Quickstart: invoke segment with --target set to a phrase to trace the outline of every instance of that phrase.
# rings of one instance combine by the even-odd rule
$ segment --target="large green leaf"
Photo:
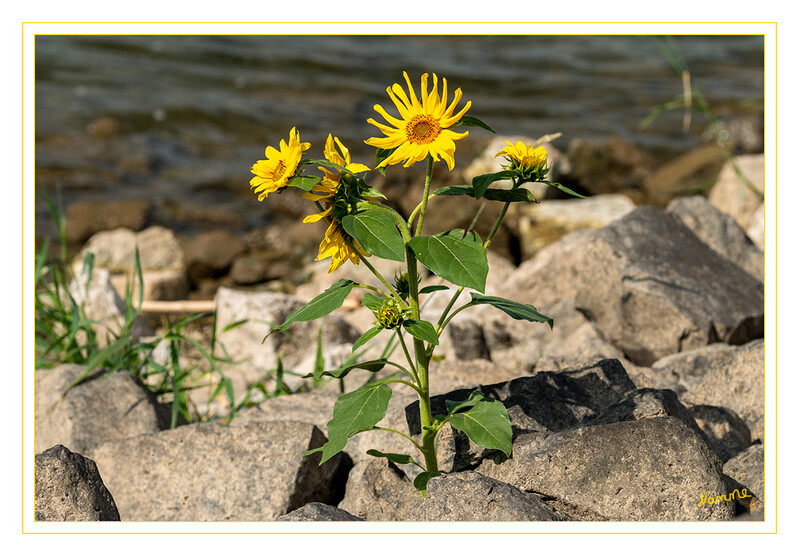
[[[346,216],[342,219],[343,228],[368,252],[380,258],[403,262],[405,257],[404,241],[396,225],[394,217],[390,214],[383,211],[370,210]]]
[[[479,127],[493,133],[497,133],[494,130],[481,120],[473,116],[463,116],[456,126],[460,126],[461,125],[466,126]]]
[[[450,422],[453,427],[464,432],[473,442],[485,448],[500,450],[510,457],[512,449],[512,431],[508,414],[506,409],[500,401],[488,398],[483,398],[475,404],[472,408],[465,412],[454,413],[450,418]]]
[[[315,185],[321,181],[321,178],[316,176],[296,176],[290,180],[287,184],[289,186],[299,188],[305,191],[310,191]]]
[[[517,174],[512,171],[507,170],[494,173],[478,175],[471,180],[475,191],[475,198],[479,199],[483,196],[490,185],[495,182],[511,179]]]
[[[346,298],[350,293],[356,282],[349,280],[342,279],[333,284],[328,289],[317,296],[302,307],[288,315],[284,323],[274,328],[264,337],[264,342],[273,332],[286,330],[295,322],[314,320],[325,316],[341,306]]]
[[[484,304],[490,305],[504,312],[516,320],[523,320],[546,323],[552,328],[554,324],[554,320],[538,312],[534,306],[517,302],[500,297],[494,296],[487,296],[471,292],[472,299],[468,304],[470,306]]]
[[[322,454],[320,465],[344,449],[349,438],[361,432],[370,430],[385,416],[392,393],[391,388],[382,382],[370,382],[352,392],[342,395],[336,402],[334,406],[333,417],[327,424],[328,441],[322,447],[304,452],[304,456],[321,450]]]
[[[522,187],[515,189],[485,189],[483,196],[485,199],[506,202],[519,202],[538,203],[530,190]],[[433,193],[437,196],[446,196],[465,195],[471,197],[476,198],[475,187],[464,185],[456,185],[454,186],[446,186],[438,189]]]
[[[486,399],[484,394],[478,390],[471,393],[467,399],[459,402],[449,400],[445,400],[446,407],[449,415],[468,409],[472,407],[483,399]]]
[[[403,327],[415,338],[429,343],[434,345],[438,345],[439,339],[434,326],[429,322],[421,320],[408,319],[403,322]]]
[[[472,288],[481,292],[485,291],[485,287],[488,270],[488,265],[486,253],[483,249],[479,236],[473,231],[466,234],[461,230],[451,230],[444,233],[432,236],[419,236],[412,239],[409,243],[417,258],[432,272],[438,276],[454,284],[465,287]]]

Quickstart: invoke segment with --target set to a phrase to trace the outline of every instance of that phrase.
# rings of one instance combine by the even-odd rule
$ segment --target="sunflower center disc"
[[[412,118],[406,126],[406,135],[410,141],[421,144],[426,144],[432,142],[439,134],[441,129],[439,123],[429,115],[417,115]]]

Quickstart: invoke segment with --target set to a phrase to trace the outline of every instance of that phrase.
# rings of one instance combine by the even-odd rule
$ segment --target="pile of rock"
[[[439,441],[442,476],[431,479],[424,500],[411,484],[417,470],[366,456],[366,449],[407,453],[407,440],[387,432],[368,432],[352,438],[345,452],[319,467],[317,456],[303,458],[300,454],[325,442],[326,425],[338,394],[338,383],[306,393],[267,399],[227,424],[188,423],[171,430],[158,403],[143,385],[123,374],[91,376],[58,400],[58,396],[83,370],[70,366],[36,372],[36,469],[48,486],[37,486],[37,519],[207,520],[528,521],[564,520],[673,521],[729,520],[745,514],[762,518],[765,432],[763,332],[764,328],[763,253],[746,229],[758,208],[753,202],[743,220],[700,196],[674,200],[664,209],[618,204],[599,220],[562,226],[563,235],[540,247],[520,266],[494,264],[487,292],[531,304],[555,320],[555,328],[516,321],[487,306],[459,313],[442,339],[440,360],[431,369],[434,412],[448,400],[463,400],[476,389],[506,404],[513,429],[513,457],[475,446],[462,432],[446,428]],[[314,366],[319,325],[327,366],[341,363],[372,318],[353,303],[320,322],[292,326],[293,341],[276,333],[261,343],[268,329],[325,287],[330,277],[321,272],[296,295],[222,288],[215,294],[218,338],[239,363],[224,368],[238,394],[277,365],[278,353],[287,367],[306,373]],[[382,425],[413,435],[420,432],[413,392],[396,390]],[[448,302],[450,291],[433,293],[425,311],[434,312]],[[349,375],[344,389],[356,387],[367,375]],[[55,504],[53,496],[75,507],[67,510]]]

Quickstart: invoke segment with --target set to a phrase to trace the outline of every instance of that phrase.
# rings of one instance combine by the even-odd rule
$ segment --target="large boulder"
[[[763,153],[740,155],[726,162],[708,196],[708,201],[721,212],[730,215],[743,229],[748,230],[755,220],[757,211],[763,203],[761,197],[750,188],[749,183],[761,194],[765,191],[765,159]],[[738,169],[745,178],[740,177]]]
[[[311,502],[295,510],[277,518],[275,521],[357,521],[363,521],[363,520],[337,507],[318,502]]]
[[[421,502],[422,497],[405,474],[396,466],[385,459],[373,458],[356,463],[349,475],[345,495],[338,507],[366,521],[403,521],[411,510]]]
[[[57,445],[35,455],[35,502],[35,520],[40,521],[120,521],[120,516],[112,496],[104,484],[94,462],[78,453],[74,453],[62,445]]]
[[[412,508],[405,518],[411,521],[556,521],[568,519],[565,515],[556,512],[534,494],[524,492],[513,486],[471,471],[467,471],[434,477],[427,483],[426,498]]]
[[[747,490],[748,494],[752,495],[756,500],[753,508],[752,500],[748,505],[751,512],[762,511],[765,500],[765,471],[764,448],[762,444],[754,444],[726,462],[723,468],[724,473]]]
[[[91,453],[125,521],[269,521],[312,502],[320,502],[335,505],[341,498],[351,461],[342,453],[319,467],[320,453],[303,458],[302,452],[321,446],[327,440],[315,425],[295,422],[238,422],[228,426],[212,423],[193,424],[168,431],[105,443]]]
[[[700,195],[693,195],[676,199],[669,204],[666,210],[676,216],[704,242],[716,252],[735,263],[755,278],[762,282],[764,277],[764,255],[762,249],[756,245],[743,228],[730,216],[719,211],[704,197]]]
[[[597,232],[579,231],[550,246],[520,266],[506,285],[506,297],[536,306],[546,315],[554,300],[571,300],[576,308],[599,327],[609,341],[637,365],[647,366],[663,356],[720,341],[733,344],[742,344],[763,335],[763,285],[736,265],[712,250],[675,217],[661,210],[643,206]],[[499,315],[490,319],[508,322],[509,318]]]
[[[729,520],[735,515],[732,501],[700,506],[700,492],[726,494],[726,487],[721,470],[721,463],[699,434],[677,419],[670,417],[656,417],[586,427],[557,433],[536,432],[524,435],[514,442],[512,459],[498,456],[483,461],[476,470],[480,473],[510,484],[526,492],[532,492],[572,509],[566,512],[582,519],[593,514],[595,518],[622,521],[686,521]]]
[[[37,452],[59,443],[76,452],[85,454],[104,442],[157,432],[169,426],[169,415],[143,384],[125,371],[110,374],[104,371],[89,372],[76,386],[69,388],[87,370],[84,366],[68,364],[51,369],[37,369],[34,374],[35,380],[35,434],[34,441]]]
[[[707,442],[719,457],[722,462],[726,462],[749,447],[751,443],[751,433],[745,422],[733,411],[727,408],[705,405],[695,405],[689,407],[689,411],[702,431]]]
[[[659,359],[651,365],[651,371],[650,375],[656,382],[659,388],[667,388],[673,390],[680,397],[700,383],[713,362],[723,359],[730,353],[737,349],[737,346],[721,343],[714,343],[694,349],[668,355]]]
[[[764,419],[765,409],[764,390],[765,374],[764,345],[763,340],[755,340],[730,352],[723,358],[713,362],[700,383],[683,395],[683,402],[699,405],[710,405],[729,408],[742,418],[751,432],[753,442],[764,439]]]

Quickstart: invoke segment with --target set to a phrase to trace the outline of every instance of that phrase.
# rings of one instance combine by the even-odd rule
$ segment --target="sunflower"
[[[255,175],[250,182],[251,187],[257,195],[260,202],[270,194],[287,185],[289,181],[295,174],[303,152],[310,148],[310,143],[301,143],[296,129],[292,128],[289,134],[289,144],[281,139],[279,151],[271,146],[266,147],[265,154],[267,160],[260,160],[255,163],[251,170]]]
[[[390,125],[381,124],[371,118],[366,121],[376,127],[387,136],[365,140],[368,145],[383,149],[396,149],[377,167],[404,162],[405,168],[430,156],[437,161],[443,157],[451,172],[454,166],[455,140],[461,139],[467,136],[469,132],[457,133],[448,129],[459,122],[471,105],[471,100],[457,113],[453,115],[455,108],[462,96],[461,88],[456,89],[453,102],[447,107],[447,80],[443,78],[442,92],[439,98],[437,77],[434,73],[432,89],[428,91],[427,85],[428,73],[421,75],[421,103],[417,97],[407,73],[403,73],[408,86],[409,96],[398,83],[387,89],[387,93],[399,111],[400,119],[391,116],[379,105],[374,106],[375,111],[381,114]]]
[[[505,168],[518,172],[519,176],[528,181],[537,181],[543,179],[549,171],[547,164],[548,151],[542,146],[535,147],[531,145],[526,145],[521,141],[517,141],[516,146],[506,140],[507,146],[495,155],[495,158],[503,155],[510,164]]]
[[[324,219],[330,224],[321,243],[316,261],[331,257],[331,261],[328,272],[332,273],[348,260],[357,265],[360,261],[360,256],[366,255],[355,240],[342,228],[341,219],[348,214],[351,197],[358,197],[358,184],[363,182],[353,178],[352,174],[370,170],[365,165],[351,162],[351,157],[348,150],[338,139],[329,135],[326,142],[324,153],[327,160],[348,170],[351,174],[341,172],[335,173],[324,167],[318,167],[326,174],[322,179],[311,191],[304,194],[305,198],[318,203],[323,203],[325,207],[321,212],[306,217],[302,222],[309,223]],[[340,148],[340,153],[336,150],[336,146]]]

